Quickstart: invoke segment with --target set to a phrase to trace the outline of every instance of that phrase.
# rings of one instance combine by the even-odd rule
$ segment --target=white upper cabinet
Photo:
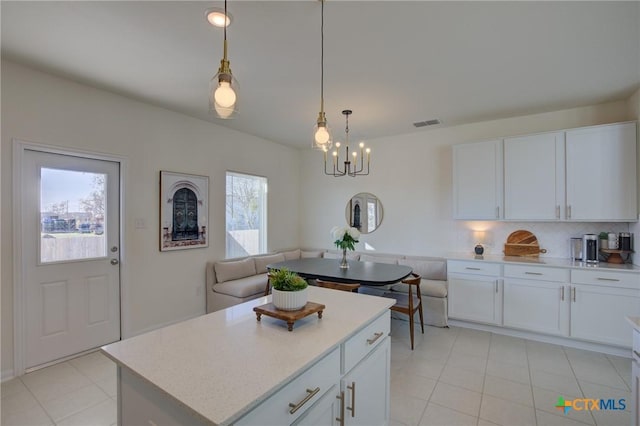
[[[496,220],[501,218],[502,212],[502,187],[503,183],[502,164],[502,140],[497,140],[476,143],[457,145],[453,147],[453,181],[454,219],[479,220]]]
[[[566,190],[567,204],[566,219],[573,221],[637,221],[636,150],[636,123],[622,123],[566,131]]]
[[[558,132],[504,139],[504,219],[511,220],[560,220],[564,212],[564,132]]]

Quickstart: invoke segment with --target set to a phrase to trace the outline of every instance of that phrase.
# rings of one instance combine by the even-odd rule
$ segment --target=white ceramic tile
[[[528,365],[528,361],[525,347],[516,347],[494,346],[492,346],[489,352],[489,359],[494,361],[501,362],[505,362],[520,365],[526,368]]]
[[[423,399],[411,397],[404,395],[391,395],[390,401],[392,423],[396,422],[407,425],[417,425],[421,418],[427,404],[427,401]]]
[[[421,359],[431,361],[442,363],[446,362],[449,357],[451,353],[451,347],[437,345],[427,341],[427,343],[418,348],[416,348],[412,357]]]
[[[482,392],[484,380],[484,374],[480,374],[467,370],[447,366],[442,372],[440,376],[439,381],[477,392]]]
[[[487,361],[486,358],[477,357],[465,354],[460,354],[453,352],[448,359],[447,366],[467,370],[474,372],[478,374],[484,374],[486,369],[486,365]]]
[[[109,397],[117,397],[117,377],[114,375],[113,377],[109,377],[102,380],[96,382],[96,385],[102,389]]]
[[[555,415],[563,413],[558,409],[556,407],[558,399],[561,396],[568,400],[572,400],[578,398],[584,398],[581,396],[565,394],[561,394],[555,391],[538,388],[534,386],[533,389],[535,408]],[[566,414],[562,415],[574,420],[593,425],[595,422],[589,411],[581,411],[571,410]]]
[[[471,355],[477,357],[487,357],[490,343],[488,339],[467,339],[458,337],[452,348],[453,353],[462,354],[466,354]]]
[[[626,403],[626,410],[631,411],[632,394],[630,391],[604,386],[603,385],[580,381],[580,386],[586,398],[599,399],[606,399],[604,400],[612,399],[618,401],[624,399]]]
[[[561,394],[577,395],[581,395],[582,393],[575,378],[566,376],[562,376],[552,373],[532,369],[530,372],[531,376],[532,384],[537,387],[549,390],[555,391]]]
[[[572,361],[572,367],[576,377],[580,381],[587,381],[593,383],[599,384],[624,390],[629,390],[628,386],[615,369],[609,362],[603,363],[600,361]]]
[[[552,414],[545,411],[536,410],[536,414],[537,426],[581,426],[586,424],[573,419],[561,414],[557,415]]]
[[[432,394],[430,401],[431,402],[459,411],[472,416],[478,416],[481,398],[481,393],[475,392],[459,387],[442,382],[438,382],[438,383]]]
[[[103,401],[109,399],[109,396],[96,385],[91,385],[68,393],[63,394],[57,397],[46,400],[42,404],[47,413],[57,422],[74,414],[78,413]]]
[[[490,422],[484,419],[480,418],[478,420],[478,426],[495,426],[498,424],[491,422]]]
[[[59,426],[85,426],[89,425],[96,426],[109,426],[117,421],[117,404],[110,398],[102,402],[64,419],[56,424]]]
[[[69,364],[62,363],[24,375],[21,378],[26,387],[35,395],[38,400],[45,401],[49,399],[87,386],[93,384],[90,380]]]
[[[535,426],[536,422],[535,415],[533,407],[531,407],[515,403],[514,402],[484,394],[482,399],[482,403],[480,411],[480,418],[490,421],[499,425],[508,426],[516,425],[521,426],[526,426],[530,425]]]
[[[631,376],[632,362],[631,358],[625,358],[612,355],[607,355],[607,357],[614,367],[623,378]]]
[[[3,417],[6,413],[8,415],[30,410],[35,407],[39,407],[39,404],[35,397],[25,388],[25,391],[14,393],[5,397],[3,396],[1,403],[2,413]]]
[[[423,415],[420,426],[476,426],[478,420],[477,417],[471,416],[449,408],[432,403],[429,403]]]
[[[602,353],[591,351],[574,348],[568,347],[564,347],[565,352],[570,362],[571,361],[583,361],[600,362],[607,363],[608,359],[606,355]]]
[[[428,400],[432,392],[436,385],[436,380],[406,372],[403,370],[398,374],[394,375],[391,380],[391,391],[393,395],[398,395],[400,394],[418,398],[425,400]]]
[[[613,426],[627,426],[631,424],[631,420],[632,416],[630,411],[605,411],[602,410],[598,411],[593,411],[592,413],[596,420],[596,425]]]
[[[69,363],[83,374],[95,382],[116,375],[116,364],[100,352],[95,352],[70,360]]]
[[[489,395],[511,401],[517,403],[533,407],[533,397],[530,385],[515,382],[492,376],[486,376],[484,384],[484,392],[483,396]]]
[[[26,392],[27,389],[19,378],[15,378],[10,380],[2,383],[0,392],[2,400],[9,396],[22,392]]]
[[[528,356],[529,368],[533,370],[543,371],[561,376],[574,377],[573,371],[565,355],[552,355],[549,353],[545,354],[537,353],[532,353],[528,350],[527,354]]]
[[[500,362],[489,359],[487,365],[486,374],[506,379],[525,384],[530,384],[529,368],[520,365],[503,362]]]
[[[48,426],[54,424],[41,407],[37,405],[25,411],[19,411],[11,413],[5,413],[4,404],[4,400],[0,424],[10,426]]]

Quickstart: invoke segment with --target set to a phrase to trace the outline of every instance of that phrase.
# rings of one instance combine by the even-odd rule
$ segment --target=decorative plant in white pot
[[[285,268],[276,271],[270,272],[270,282],[272,289],[272,302],[275,307],[280,310],[292,311],[302,309],[307,303],[308,298],[307,293],[308,284],[304,279],[295,273]]]
[[[332,228],[331,233],[332,237],[335,239],[334,243],[338,249],[342,249],[343,252],[340,267],[344,269],[349,268],[346,256],[346,250],[355,250],[355,243],[359,242],[358,239],[360,236],[360,232],[356,228],[352,227],[342,227],[336,226]]]

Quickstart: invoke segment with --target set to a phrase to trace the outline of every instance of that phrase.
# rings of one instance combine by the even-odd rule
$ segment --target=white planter
[[[272,302],[275,307],[280,310],[291,311],[302,309],[306,305],[308,298],[307,287],[303,290],[297,291],[282,291],[274,289],[272,291]]]

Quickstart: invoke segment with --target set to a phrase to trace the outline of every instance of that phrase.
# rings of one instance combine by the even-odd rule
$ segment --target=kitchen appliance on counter
[[[575,262],[576,261],[582,261],[583,256],[582,253],[583,239],[580,237],[570,238],[570,259]]]
[[[584,234],[582,240],[582,261],[588,263],[598,263],[599,245],[598,236],[595,234]]]

